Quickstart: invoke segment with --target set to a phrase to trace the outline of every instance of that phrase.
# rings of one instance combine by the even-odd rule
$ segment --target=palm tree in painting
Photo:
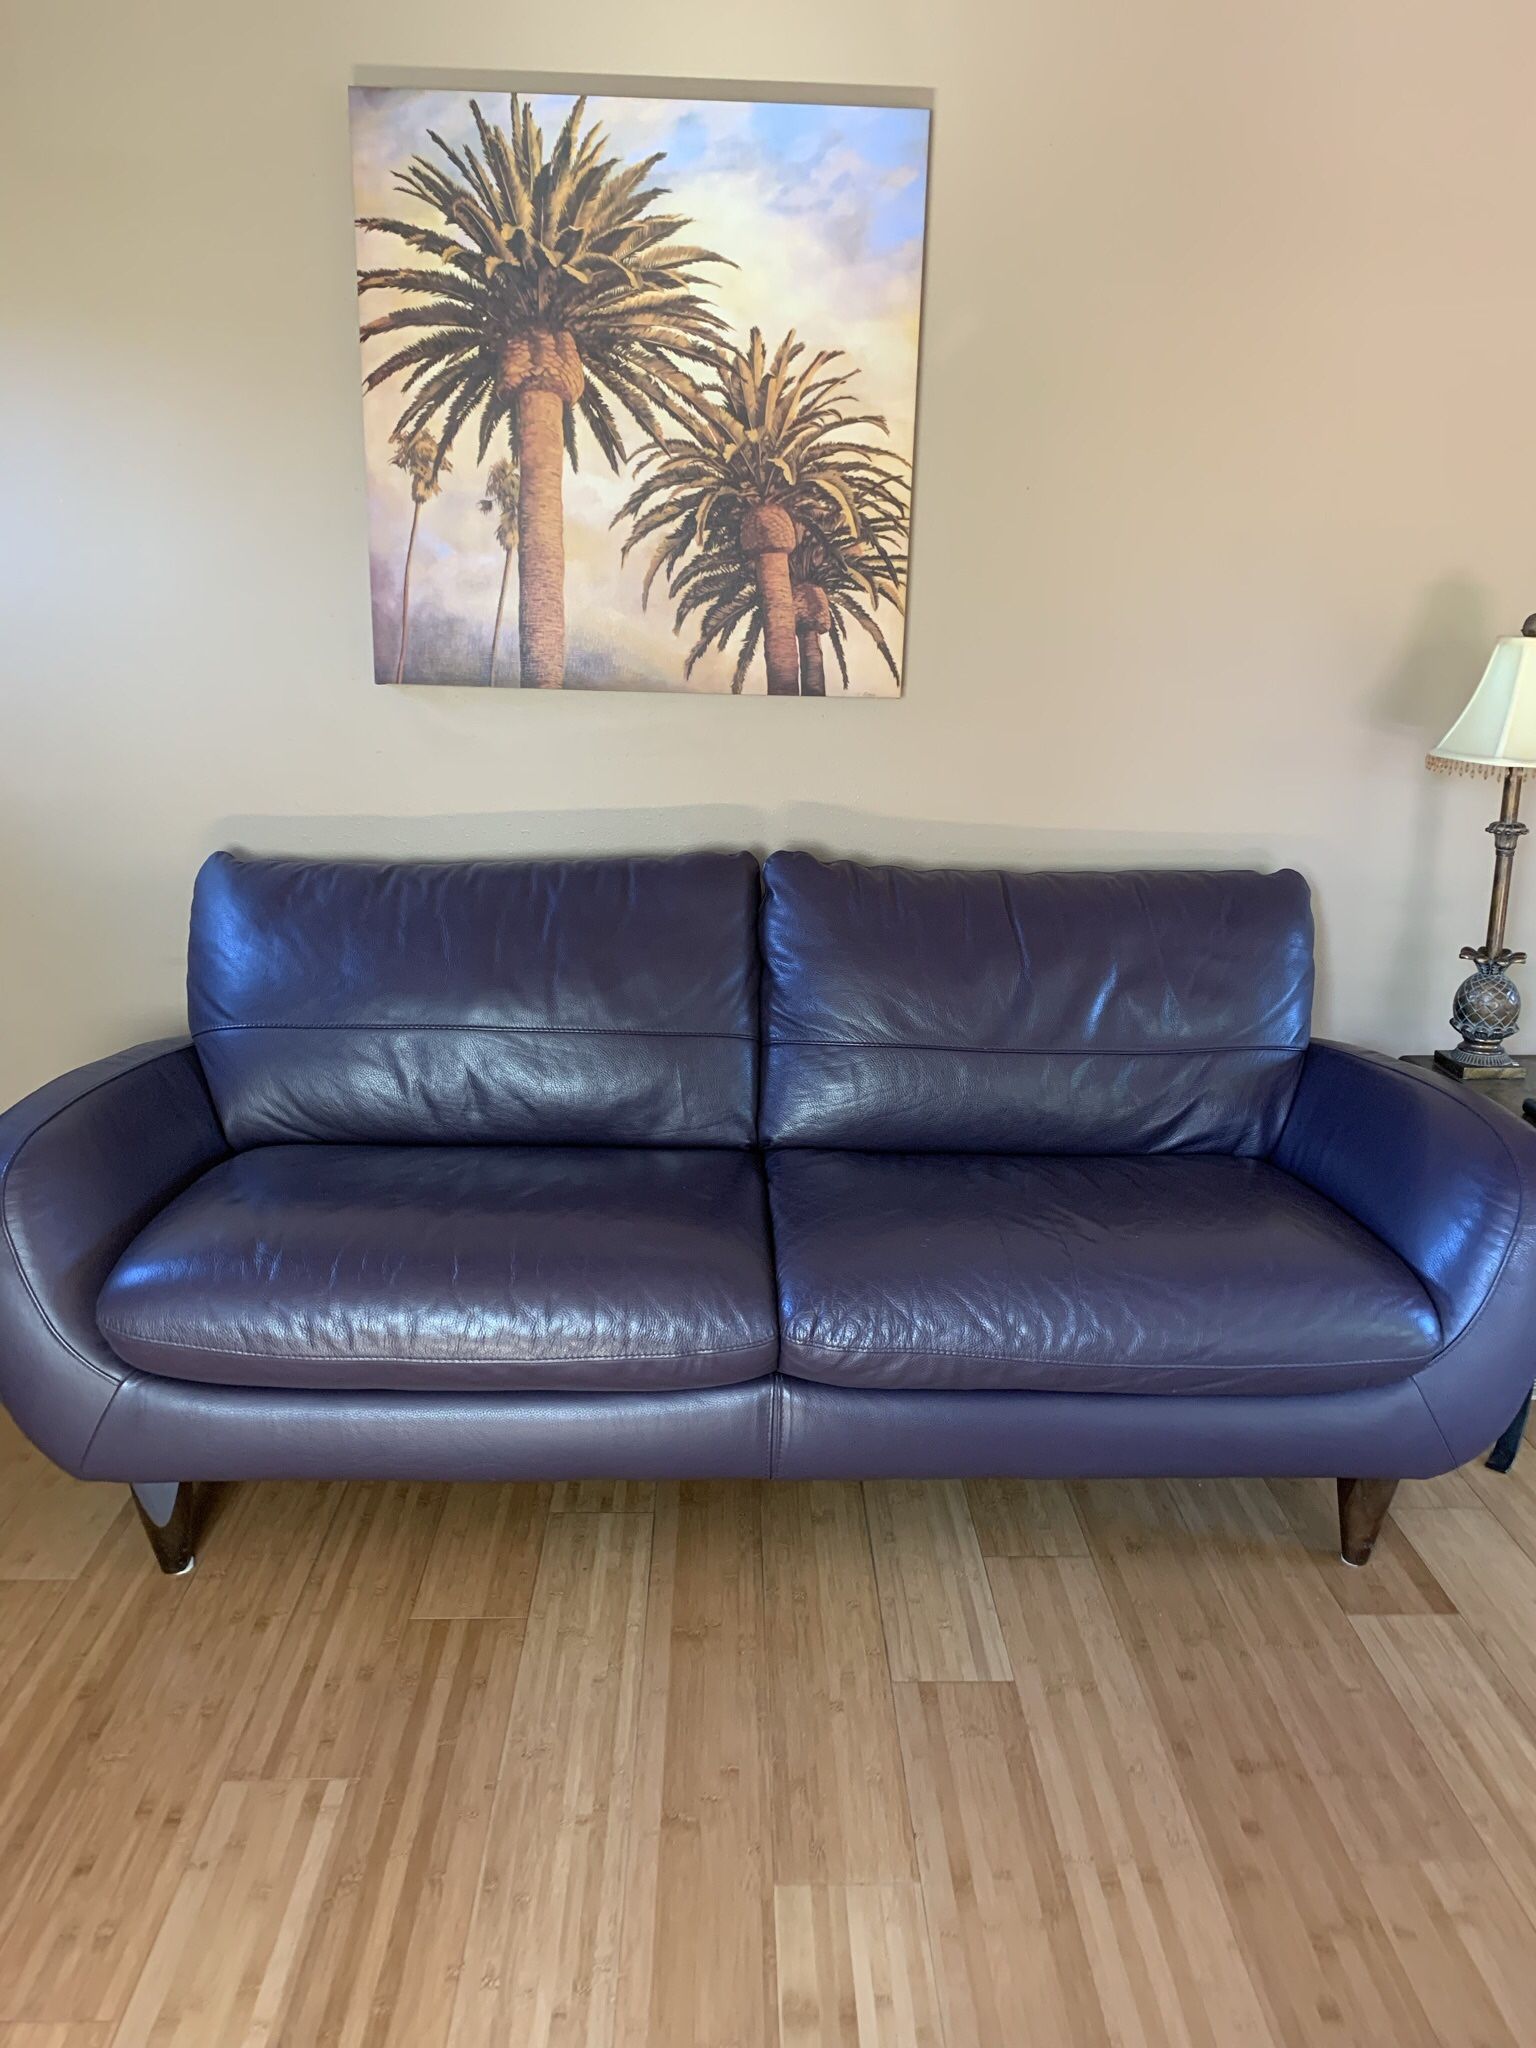
[[[845,691],[849,685],[846,651],[848,629],[854,625],[871,640],[899,687],[901,672],[873,610],[884,600],[902,615],[907,574],[906,510],[898,517],[882,507],[863,508],[863,528],[859,539],[808,529],[790,559],[800,651],[800,694],[825,696],[825,668],[820,639],[829,637]]]
[[[392,437],[395,451],[391,459],[395,466],[403,470],[409,479],[413,508],[402,578],[400,633],[395,684],[403,682],[408,636],[411,568],[421,509],[439,490],[441,474],[449,465],[435,438],[430,433],[418,432],[407,435],[398,432]]]
[[[861,413],[845,388],[858,372],[831,369],[843,352],[822,350],[796,370],[805,348],[789,333],[769,361],[761,333],[754,327],[746,351],[723,346],[714,353],[712,383],[685,392],[684,432],[659,438],[637,458],[638,485],[616,517],[633,521],[623,555],[650,536],[659,535],[642,588],[642,605],[662,573],[679,604],[677,624],[702,609],[696,642],[685,663],[685,679],[711,644],[723,650],[740,626],[748,628],[732,687],[738,692],[761,643],[769,694],[800,694],[804,638],[809,638],[812,693],[823,694],[820,631],[832,632],[841,663],[843,625],[852,620],[873,637],[894,670],[888,646],[860,598],[898,595],[904,575],[908,499],[904,464],[892,450],[860,436],[867,429],[889,432],[880,415]],[[805,591],[797,615],[795,561]]]
[[[515,458],[501,457],[491,467],[486,478],[486,496],[479,502],[482,513],[497,513],[496,539],[504,554],[491,646],[488,682],[494,688],[497,650],[513,557],[517,545],[518,523],[518,474]]]
[[[906,572],[905,546],[892,521],[888,533],[856,542],[844,534],[812,534],[802,538],[789,559],[799,657],[798,692],[805,696],[825,696],[825,667],[821,638],[830,638],[845,691],[850,686],[846,651],[850,630],[855,626],[871,640],[899,684],[899,667],[874,612],[882,600],[903,613]],[[702,609],[704,614],[684,666],[685,681],[711,647],[723,652],[743,626],[747,628],[738,653],[731,688],[739,695],[763,637],[763,617],[754,564],[733,545],[721,543],[695,555],[669,588],[677,600],[677,628]]]
[[[825,696],[825,666],[821,646],[821,636],[830,632],[831,614],[824,587],[792,579],[796,632],[799,645],[799,693],[803,696]]]
[[[585,99],[577,99],[549,153],[528,105],[512,95],[507,130],[491,125],[471,100],[480,147],[454,148],[434,131],[430,138],[443,164],[418,154],[396,178],[396,189],[435,216],[432,223],[364,216],[358,226],[395,237],[427,257],[430,267],[389,267],[359,272],[359,290],[403,294],[407,302],[362,326],[364,341],[400,330],[427,330],[369,372],[365,390],[402,375],[407,398],[396,431],[407,436],[435,423],[443,456],[478,411],[478,460],[483,461],[499,421],[509,421],[518,470],[519,635],[523,686],[560,687],[565,670],[563,465],[577,462],[577,412],[615,472],[627,458],[613,404],[653,437],[661,431],[658,413],[677,416],[681,364],[704,360],[723,323],[699,298],[699,267],[726,259],[675,238],[690,222],[654,210],[665,189],[646,184],[664,152],[627,165],[604,153],[607,138],[597,126],[582,130]]]

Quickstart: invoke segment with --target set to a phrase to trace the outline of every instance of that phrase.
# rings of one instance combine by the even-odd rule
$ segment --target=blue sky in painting
[[[648,125],[647,148],[667,153],[656,175],[666,183],[698,173],[739,171],[749,164],[776,172],[777,189],[766,195],[769,208],[790,215],[827,203],[829,185],[847,195],[860,190],[864,253],[877,256],[919,241],[923,233],[929,117],[922,109],[767,102],[633,100],[604,94],[590,104],[618,134],[624,130],[626,110],[666,111],[664,119]],[[573,103],[570,95],[534,94],[530,102],[547,135],[557,130]],[[473,141],[467,94],[430,95],[458,105],[446,131],[450,141]],[[399,102],[423,97],[382,89],[368,96],[382,112],[404,111]],[[504,118],[504,95],[482,95],[482,108],[492,119]]]

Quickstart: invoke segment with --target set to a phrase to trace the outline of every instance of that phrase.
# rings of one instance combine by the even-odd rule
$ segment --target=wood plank
[[[552,1489],[551,1512],[619,1512],[652,1513],[655,1503],[655,1485],[652,1481],[630,1480],[589,1480],[560,1480]]]
[[[0,2024],[0,2048],[108,2048],[111,2027],[105,2024],[62,2022]]]
[[[219,1570],[173,1580],[156,1573],[138,1527],[115,1524],[67,1611],[0,1734],[0,1753],[15,1739],[26,1744],[29,1766],[0,1781],[6,1883],[0,1893],[0,2018],[114,2020],[142,1967],[219,1784],[226,1778],[243,1719],[282,1647],[286,1618],[293,1612],[335,1508],[335,1491],[297,1487],[233,1502],[224,1525]]]
[[[767,1730],[774,1872],[779,1883],[862,1883],[915,1878],[916,1870],[889,1670],[861,1487],[781,1482],[763,1494],[763,1559],[766,1611]]]
[[[447,2038],[454,2048],[544,2048],[544,2044],[608,2040],[612,2031],[650,1553],[650,1524],[645,1517],[583,1513],[550,1517],[518,1669],[483,1863]]]
[[[898,1683],[897,1706],[947,2048],[991,2048],[1023,2038],[1093,2048],[1111,2041],[1018,1695],[1012,1684],[973,1682]]]
[[[308,1919],[322,1894],[348,1787],[339,1781],[286,1783],[234,1782],[221,1786],[112,2043],[115,2048],[210,2048],[210,2044],[271,2041],[291,1989]]]
[[[0,1971],[5,1964],[7,1932],[26,1898],[20,1880],[35,1841],[91,1761],[113,1694],[138,1645],[165,1624],[167,1608],[152,1598],[135,1537],[124,1522],[110,1533],[92,1571],[70,1589],[47,1582],[24,1582],[4,1589],[0,1615],[7,1627],[6,1684],[0,1691],[0,1758],[15,1759],[15,1768],[0,1772],[0,1865],[15,1883],[0,1889]],[[5,1977],[0,1973],[0,2017],[6,2017]]]
[[[680,1508],[679,1485],[667,1482],[656,1487],[643,1655],[634,1760],[634,1790],[622,1891],[624,1902],[619,1981],[612,2037],[614,2048],[651,2048],[651,2016],[656,1973],[663,1838],[671,1823],[663,1798],[669,1737],[672,1684],[673,1619],[676,1611]]]
[[[921,1894],[915,1883],[844,1886],[781,1885],[775,1891],[775,1942],[777,1961],[779,2048],[944,2048]]]
[[[0,1702],[17,1697],[27,1674],[42,1653],[42,1646],[65,1602],[66,1582],[45,1580],[20,1580],[12,1582],[0,1581]],[[0,1706],[0,1723],[5,1717],[5,1709]]]
[[[690,2048],[770,2048],[774,2029],[775,1987],[764,1710],[767,1686],[760,1515],[762,1488],[756,1484],[687,1484],[658,1493],[655,1582],[646,1634],[646,1719],[639,1750],[650,1775],[637,1817],[637,1841],[654,1860],[654,1874],[627,1900],[624,1987],[615,2038],[624,2044],[687,2042]],[[666,1670],[665,1732],[650,1724],[658,1704],[652,1671]]]
[[[1536,1428],[1532,1428],[1514,1467],[1506,1474],[1493,1473],[1480,1463],[1464,1469],[1463,1478],[1469,1506],[1483,1508],[1495,1518],[1529,1558],[1536,1562]],[[1407,1504],[1417,1506],[1416,1489]]]
[[[1530,2037],[1536,1998],[1536,1960],[1531,1923],[1517,1906],[1497,1872],[1482,1859],[1467,1867],[1429,1863],[1423,1865],[1361,1866],[1361,1891],[1387,1932],[1426,2016],[1435,2043],[1474,2048],[1516,2048]]]
[[[1273,2035],[1288,2048],[1373,2041],[1433,2044],[1434,2031],[1386,1931],[1373,1913],[1361,1911],[1358,1870],[1335,1822],[1330,1797],[1315,1782],[1271,1687],[1277,1651],[1303,1652],[1354,1632],[1301,1559],[1302,1592],[1277,1582],[1282,1601],[1273,1642],[1265,1644],[1250,1574],[1228,1586],[1218,1550],[1203,1563],[1173,1542],[1181,1574],[1179,1599],[1157,1599],[1159,1546],[1112,1531],[1098,1512],[1084,1517],[1117,1626],[1132,1653],[1177,1772],[1179,1785],[1221,1889]],[[1316,1631],[1307,1642],[1308,1593]]]
[[[1536,1708],[1536,1563],[1508,1528],[1490,1512],[1481,1509],[1407,1510],[1400,1516],[1405,1532],[1451,1596],[1458,1610],[1488,1654],[1503,1671],[1527,1705]]]
[[[1274,1489],[1258,1482],[1170,1482],[1160,1491],[1189,1534],[1151,1552],[1091,1506],[1084,1515],[1109,1584],[1119,1588],[1129,1641],[1138,1652],[1146,1648],[1171,1617],[1156,1605],[1156,1571],[1176,1554],[1184,1582],[1197,1590],[1187,1609],[1172,1615],[1172,1633],[1190,1644],[1221,1644],[1257,1700],[1263,1718],[1279,1717],[1294,1761],[1326,1795],[1333,1826],[1348,1853],[1361,1859],[1476,1854],[1462,1815],[1429,1752],[1378,1675],[1360,1662],[1358,1640],[1296,1536]],[[1334,1565],[1343,1578],[1367,1577]]]
[[[440,2048],[447,2038],[482,1867],[513,1701],[522,1631],[505,1622],[413,1623],[402,1646],[396,1684],[375,1734],[376,1767],[352,1785],[338,1834],[326,1893],[317,1904],[277,2037],[310,2048]]]
[[[551,1490],[548,1486],[505,1483],[450,1485],[448,1489],[413,1610],[415,1620],[505,1619],[522,1624],[526,1619],[538,1565]]]
[[[1536,1710],[1522,1699],[1481,1648],[1471,1629],[1462,1620],[1431,1617],[1363,1617],[1355,1623],[1360,1639],[1435,1760],[1441,1773],[1522,1907],[1536,1918]]]
[[[1220,1883],[1272,2030],[1286,2048],[1316,2048],[1317,2043],[1410,2042],[1429,2048],[1436,2036],[1387,1932],[1373,1913],[1362,1910],[1359,1871],[1334,1824],[1327,1797],[1314,1785],[1254,1664],[1254,1652],[1210,1643],[1186,1647],[1159,1644],[1138,1652],[1138,1663],[1179,1772],[1179,1782]]]
[[[0,1408],[0,1580],[74,1580],[82,1573],[116,1518],[129,1512],[129,1491],[121,1486],[78,1481],[44,1458],[30,1445],[4,1410]]]
[[[1429,1863],[1423,1872],[1443,1911],[1454,1924],[1461,1950],[1471,1960],[1514,2041],[1530,2041],[1532,2008],[1536,2006],[1536,1955],[1530,1915],[1513,1897],[1508,1887],[1482,1865],[1468,1867]],[[1454,2032],[1441,2038],[1455,2039]]]
[[[1119,1633],[1100,1577],[1090,1560],[992,1560],[989,1569],[1046,1802],[1100,1998],[1114,2039],[1260,2047],[1273,2039],[1216,1877],[1178,1783],[1174,1765],[1132,1658]]]
[[[1429,1479],[1405,1481],[1398,1505],[1421,1509],[1440,1507],[1468,1507],[1479,1505],[1477,1478],[1482,1469],[1481,1458],[1466,1466]]]
[[[1246,1669],[1255,1684],[1264,1687],[1296,1760],[1327,1808],[1333,1831],[1351,1862],[1410,1863],[1431,1859],[1476,1861],[1482,1852],[1477,1835],[1446,1779],[1437,1758],[1370,1659],[1361,1659],[1358,1635],[1347,1636],[1326,1635],[1315,1644],[1264,1647],[1255,1651]]]
[[[1087,1542],[1066,1483],[1004,1478],[966,1480],[965,1495],[979,1547],[984,1556],[1049,1558],[1087,1554]]]
[[[345,1487],[335,1518],[248,1714],[227,1775],[276,1779],[356,1777],[368,1769],[374,1729],[390,1690],[402,1636],[430,1555],[443,1502],[441,1488],[389,1482]]]
[[[1012,1675],[961,1482],[878,1481],[865,1483],[865,1497],[892,1677],[896,1680],[1006,1680]]]
[[[1218,1631],[1221,1638],[1261,1646],[1311,1645],[1330,1636],[1345,1644],[1351,1640],[1342,1611],[1268,1485],[1260,1480],[1168,1481],[1168,1502],[1184,1524],[1187,1564],[1229,1619]]]
[[[1170,1482],[1135,1481],[1078,1483],[1072,1487],[1073,1501],[1094,1558],[1113,1568],[1116,1582],[1140,1619],[1141,1632],[1188,1645],[1232,1638],[1238,1627],[1223,1592],[1222,1545],[1197,1540],[1190,1530]]]
[[[1328,1480],[1269,1481],[1269,1489],[1318,1569],[1320,1581],[1343,1613],[1354,1615],[1446,1615],[1454,1613],[1454,1604],[1395,1518],[1389,1514],[1367,1569],[1351,1569],[1341,1565],[1335,1486]],[[1410,1497],[1406,1488],[1397,1495],[1401,1502]]]

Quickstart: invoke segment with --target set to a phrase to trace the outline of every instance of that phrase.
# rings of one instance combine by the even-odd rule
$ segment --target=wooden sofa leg
[[[135,1505],[162,1572],[175,1576],[192,1572],[196,1562],[196,1543],[200,1530],[208,1489],[191,1482],[136,1483],[131,1487]]]
[[[1399,1482],[1395,1480],[1342,1478],[1337,1481],[1342,1561],[1351,1566],[1362,1567],[1369,1561]]]

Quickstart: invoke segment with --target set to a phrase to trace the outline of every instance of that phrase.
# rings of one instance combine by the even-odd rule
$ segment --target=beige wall
[[[1433,1042],[1486,899],[1492,788],[1426,776],[1419,761],[1476,677],[1488,641],[1536,606],[1531,107],[1536,15],[1526,0],[1041,0],[798,0],[730,9],[713,0],[594,0],[541,10],[475,0],[33,5],[7,0],[0,129],[1,628],[0,1096],[82,1058],[177,1024],[188,883],[209,848],[515,852],[785,841],[924,861],[1296,863],[1318,892],[1324,1026],[1396,1048]],[[355,66],[529,70],[931,86],[936,104],[907,700],[892,705],[398,691],[370,686],[345,92]]]

